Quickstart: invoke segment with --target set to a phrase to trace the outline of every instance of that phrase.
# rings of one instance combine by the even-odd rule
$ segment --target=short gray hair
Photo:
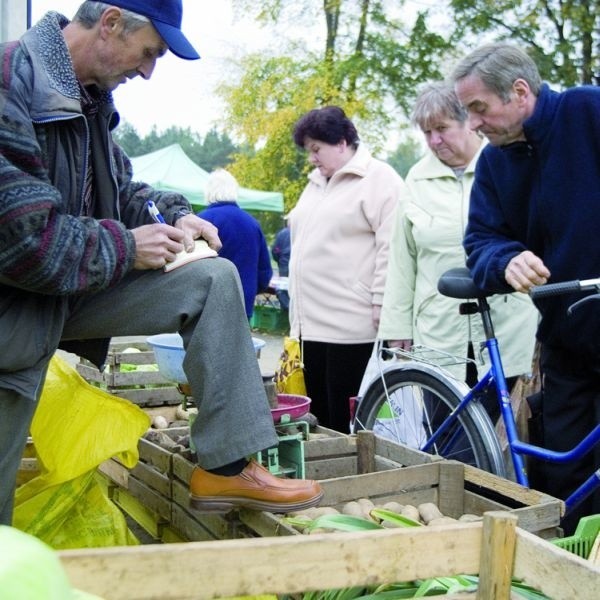
[[[450,80],[454,83],[468,76],[473,75],[477,76],[488,89],[500,97],[503,102],[509,102],[513,83],[517,79],[522,79],[526,81],[534,95],[538,96],[542,81],[538,69],[534,61],[523,50],[505,42],[501,42],[483,45],[469,54],[458,63],[451,74]]]
[[[429,129],[435,121],[441,118],[448,118],[463,123],[467,120],[468,114],[466,110],[461,104],[457,97],[452,85],[448,82],[440,81],[425,84],[421,89],[416,99],[413,109],[411,119],[412,123],[423,130]]]
[[[224,169],[219,168],[212,172],[207,179],[204,192],[206,202],[209,204],[216,202],[236,202],[238,198],[238,194],[239,186],[237,181],[234,176]]]
[[[104,11],[113,5],[109,3],[93,1],[89,0],[82,3],[73,18],[73,21],[78,23],[87,29],[91,29],[99,20]],[[150,19],[144,16],[125,9],[120,9],[123,17],[123,34],[132,33],[142,28],[143,26],[151,23]]]

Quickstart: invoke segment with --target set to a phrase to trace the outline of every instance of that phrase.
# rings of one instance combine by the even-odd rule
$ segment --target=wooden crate
[[[513,514],[490,512],[485,515],[483,522],[431,528],[415,528],[260,539],[247,539],[177,544],[59,551],[58,555],[72,586],[108,600],[185,600],[265,594],[289,595],[298,593],[466,574],[479,574],[480,580],[476,594],[459,593],[445,596],[448,600],[509,600],[511,577],[519,579],[554,599],[596,600],[599,596],[600,568],[516,526],[517,517]]]
[[[325,492],[321,506],[331,506],[340,509],[346,502],[360,498],[369,498],[377,505],[393,500],[405,504],[435,503],[444,515],[456,518],[466,513],[479,515],[492,510],[508,510],[517,517],[520,527],[542,537],[557,537],[559,533],[558,526],[565,507],[563,502],[542,493],[522,487],[514,483],[458,462],[442,460],[429,463],[370,473],[327,479],[320,482]],[[283,515],[245,510],[240,510],[240,519],[251,529],[261,536],[286,535],[299,535],[298,531],[286,523]]]
[[[387,470],[409,465],[411,466],[438,461],[440,458],[390,441],[376,436],[371,431],[361,431],[354,435],[345,435],[329,430],[322,430],[328,432],[324,435],[313,436],[304,444],[305,478],[322,480]]]
[[[138,444],[140,460],[132,469],[128,469],[115,459],[108,460],[101,464],[98,469],[104,480],[105,489],[110,499],[146,531],[156,541],[170,541],[174,538],[186,541],[196,541],[216,539],[229,539],[251,535],[237,518],[237,513],[207,515],[195,513],[188,508],[189,501],[187,489],[182,482],[176,482],[174,473],[175,462],[179,471],[183,464],[189,473],[187,482],[193,469],[192,454],[187,448],[181,454],[162,447],[142,437]],[[163,431],[174,439],[179,435],[186,434],[189,428],[172,428]]]
[[[113,342],[109,349],[105,369],[102,373],[94,365],[82,358],[76,366],[76,370],[86,381],[101,388],[114,395],[125,398],[142,407],[169,405],[175,405],[183,402],[183,396],[175,383],[168,381],[159,371],[128,371],[122,370],[122,365],[156,365],[155,354],[148,344],[141,342],[126,343],[120,342]],[[128,348],[136,348],[141,352],[123,352]]]

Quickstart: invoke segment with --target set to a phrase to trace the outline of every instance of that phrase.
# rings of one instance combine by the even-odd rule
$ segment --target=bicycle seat
[[[458,299],[464,299],[485,298],[491,295],[482,290],[476,286],[470,274],[469,270],[465,267],[454,268],[447,271],[442,275],[438,281],[438,291],[445,296]]]

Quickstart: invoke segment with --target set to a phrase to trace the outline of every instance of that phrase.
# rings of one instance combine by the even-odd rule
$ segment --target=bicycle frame
[[[451,378],[465,391],[458,393],[462,400],[447,417],[420,449],[425,452],[431,451],[442,436],[455,422],[459,415],[477,396],[485,391],[490,385],[494,386],[502,420],[505,427],[512,462],[517,482],[526,487],[530,487],[523,458],[529,456],[554,463],[565,463],[582,457],[594,448],[600,441],[600,423],[592,431],[571,450],[563,452],[554,451],[520,440],[514,415],[497,339],[495,335],[486,294],[475,286],[466,268],[459,268],[448,271],[439,281],[438,288],[441,293],[449,297],[466,300],[476,299],[477,304],[470,302],[461,305],[461,314],[480,313],[486,338],[485,343],[489,358],[490,367],[470,391],[465,384]],[[532,297],[538,297],[574,291],[595,290],[596,294],[576,303],[572,308],[583,301],[600,298],[600,278],[592,280],[566,282],[555,284],[548,284],[533,289],[530,293]],[[600,487],[600,467],[590,477],[564,500],[567,513]],[[436,369],[438,373],[444,370],[424,360],[419,368],[426,369]],[[384,373],[399,367],[393,365],[380,370],[379,376],[385,384]]]
[[[494,385],[501,412],[501,417],[505,426],[511,456],[517,481],[521,485],[529,487],[529,483],[522,456],[527,455],[551,462],[564,463],[580,458],[590,451],[600,440],[600,423],[592,431],[571,450],[563,452],[553,451],[536,445],[520,441],[504,373],[500,352],[489,314],[489,305],[485,298],[478,298],[478,305],[482,318],[486,338],[485,345],[488,351],[491,367],[464,399],[470,401],[477,393],[482,391],[490,384]],[[600,467],[580,486],[565,499],[566,513],[592,493],[600,487]]]

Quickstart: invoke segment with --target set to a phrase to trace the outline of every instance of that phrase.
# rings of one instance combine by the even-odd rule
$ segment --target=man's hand
[[[517,291],[527,293],[531,287],[545,284],[550,276],[550,272],[541,259],[530,251],[524,251],[512,259],[508,264],[505,271],[505,278],[508,284],[512,286]]]
[[[158,269],[164,267],[167,262],[172,262],[175,258],[176,254],[184,249],[184,233],[179,229],[166,224],[153,224],[151,225],[144,225],[132,230],[136,245],[136,257],[134,265],[134,269],[142,270],[149,269]]]
[[[205,239],[210,247],[217,251],[221,250],[222,244],[218,236],[218,229],[212,223],[200,218],[194,214],[190,213],[178,219],[175,224],[175,227],[181,230],[184,235],[183,242],[187,251],[191,251],[194,247],[194,240],[200,238]]]

